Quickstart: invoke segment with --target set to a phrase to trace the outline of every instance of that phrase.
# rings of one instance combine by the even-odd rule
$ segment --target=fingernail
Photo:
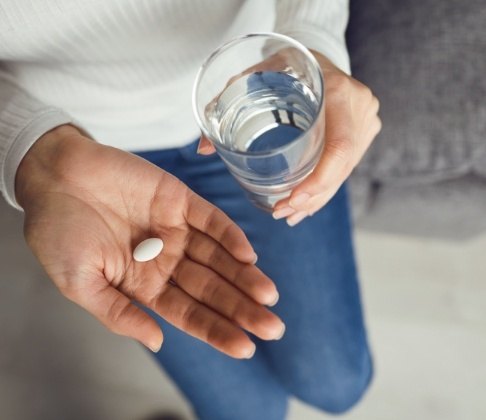
[[[212,149],[210,145],[202,143],[199,143],[198,146],[196,153],[202,155],[200,154],[204,155],[210,153]]]
[[[157,353],[160,351],[162,345],[162,341],[159,342],[154,344],[155,343],[151,343],[148,347],[152,352]]]
[[[277,291],[275,299],[269,304],[266,306],[272,307],[276,305],[278,303],[279,299],[279,294]]]
[[[252,264],[255,265],[258,260],[258,256],[255,252],[254,257],[254,259]]]
[[[287,220],[287,224],[292,227],[301,222],[304,218],[308,216],[308,213],[305,211],[300,211],[290,216]]]
[[[295,197],[290,199],[290,206],[295,207],[301,206],[309,200],[311,196],[307,193],[301,193]]]
[[[289,216],[295,212],[295,209],[291,207],[284,207],[280,209],[273,212],[272,217],[277,220],[285,217]]]
[[[286,327],[284,323],[282,323],[282,327],[281,332],[278,337],[275,338],[275,340],[280,340],[284,336],[286,329]]]
[[[251,359],[254,355],[256,350],[256,347],[254,343],[252,343],[252,347],[250,351],[248,353],[246,357],[247,359]]]

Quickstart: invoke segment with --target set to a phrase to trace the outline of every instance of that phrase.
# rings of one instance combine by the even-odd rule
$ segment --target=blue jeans
[[[196,154],[196,142],[182,148],[139,153],[139,155],[178,177],[194,191],[227,213],[246,233],[259,257],[257,265],[277,284],[281,299],[274,309],[286,324],[286,333],[282,340],[266,342],[254,338],[258,349],[252,359],[240,361],[221,354],[206,344],[183,333],[157,317],[165,335],[164,345],[155,357],[191,402],[198,418],[205,420],[281,420],[285,418],[289,395],[293,395],[307,403],[331,413],[339,413],[348,409],[361,398],[372,377],[372,364],[363,321],[352,240],[346,189],[342,187],[330,203],[312,217],[291,229],[283,220],[276,221],[268,214],[254,207],[246,198],[243,191],[229,173],[218,156],[200,156]]]

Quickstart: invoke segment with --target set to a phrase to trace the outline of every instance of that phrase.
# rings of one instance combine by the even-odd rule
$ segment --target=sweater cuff
[[[327,33],[321,29],[315,29],[303,24],[294,24],[291,26],[286,26],[279,28],[278,32],[291,37],[301,43],[309,49],[315,50],[323,55],[331,61],[335,65],[344,72],[349,75],[351,74],[350,61],[346,46],[344,40],[339,40],[332,33]]]
[[[46,107],[33,113],[29,110],[16,108],[16,112],[9,115],[4,114],[2,120],[0,120],[0,137],[2,150],[0,154],[3,159],[0,159],[0,188],[7,202],[18,210],[23,211],[16,199],[15,194],[15,183],[16,173],[22,159],[31,147],[42,135],[60,125],[72,123],[73,121],[69,115],[59,109],[50,107]]]
[[[345,32],[349,16],[349,0],[276,0],[276,12],[275,31],[291,37],[300,42],[308,48],[317,51],[326,57],[344,72],[350,75],[350,63],[345,38]]]

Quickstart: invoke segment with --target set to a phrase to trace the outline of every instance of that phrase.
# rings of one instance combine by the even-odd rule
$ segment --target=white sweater
[[[191,89],[196,72],[205,57],[219,45],[233,36],[256,31],[273,31],[290,35],[308,47],[323,53],[345,71],[349,73],[349,63],[344,38],[348,15],[348,0],[57,0],[1,0],[0,7],[0,189],[9,203],[18,208],[14,195],[15,174],[20,161],[34,142],[44,133],[61,124],[72,123],[84,129],[98,142],[133,151],[178,147],[193,141],[199,133],[191,109]]]

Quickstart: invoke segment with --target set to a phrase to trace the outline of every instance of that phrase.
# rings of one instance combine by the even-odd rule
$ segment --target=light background
[[[375,234],[357,230],[357,248],[362,275],[362,286],[368,325],[376,361],[376,377],[369,392],[358,406],[342,418],[365,420],[481,420],[486,418],[486,271],[486,235],[466,241],[427,240],[396,235]],[[0,210],[0,418],[10,420],[67,419],[91,419],[142,420],[159,411],[171,411],[184,414],[188,420],[193,418],[184,399],[149,356],[139,345],[109,333],[90,316],[60,295],[29,252],[22,238],[22,216],[1,202]],[[292,401],[289,420],[316,420],[330,417]]]

